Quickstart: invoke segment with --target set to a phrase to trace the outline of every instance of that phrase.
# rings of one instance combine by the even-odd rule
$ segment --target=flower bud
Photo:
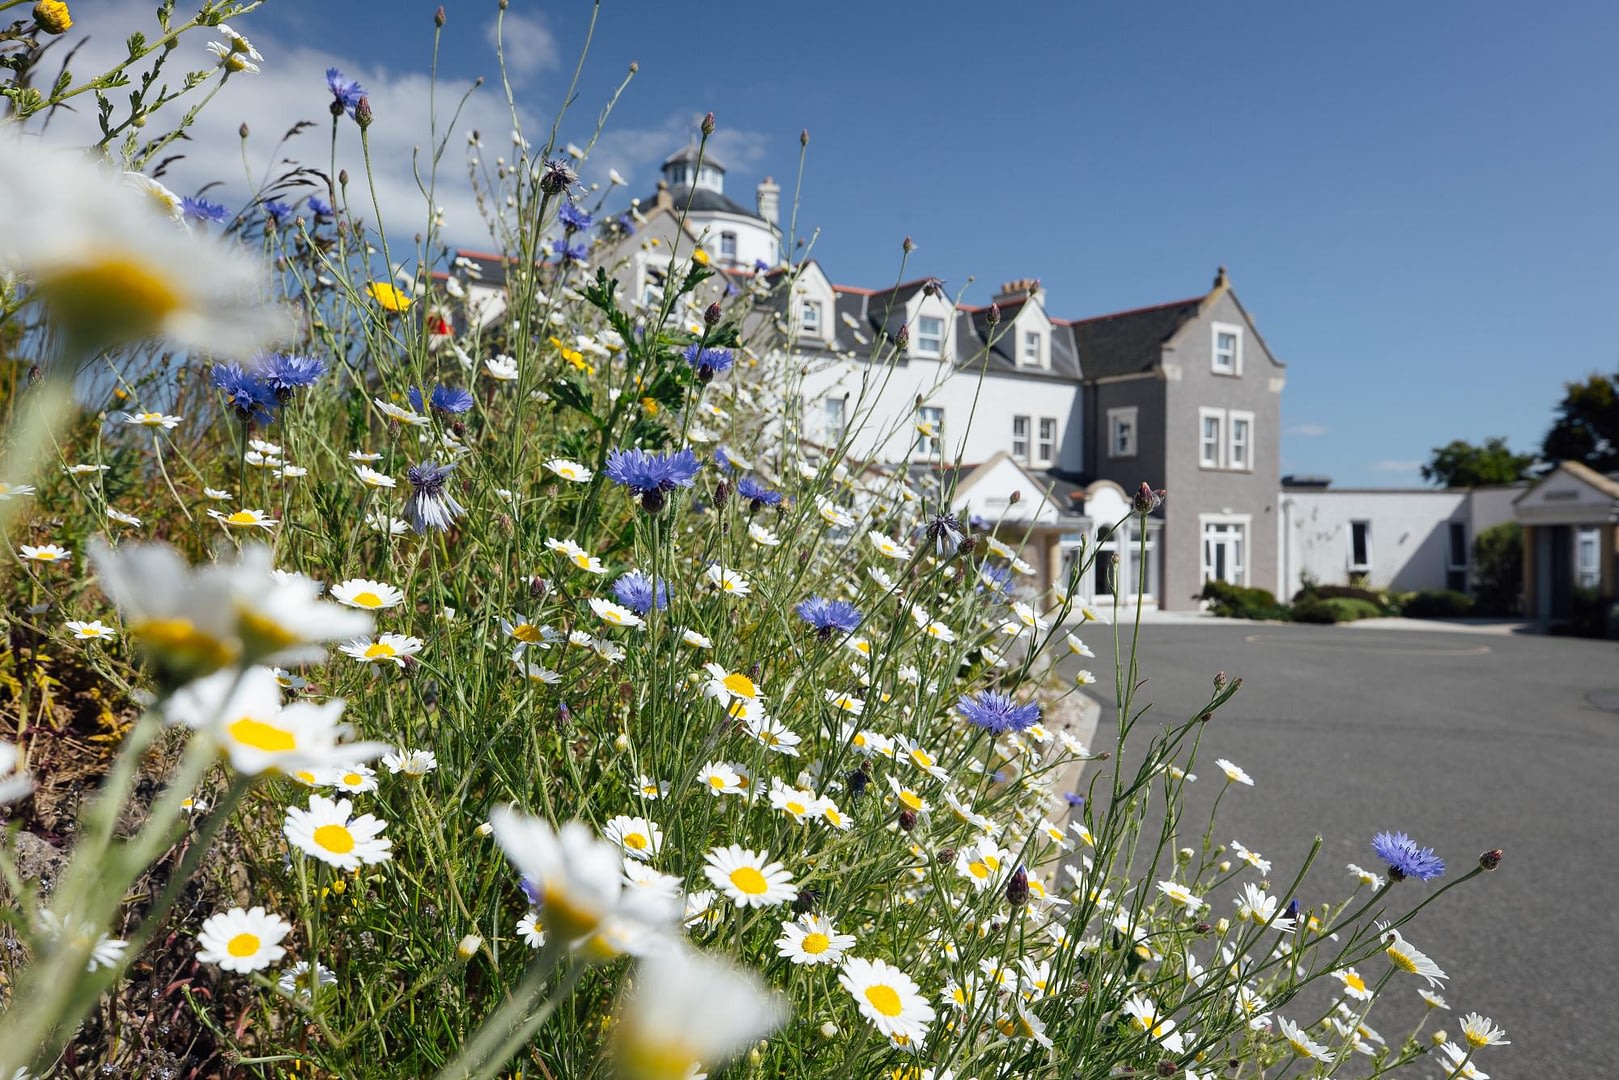
[[[1487,851],[1479,857],[1479,865],[1483,870],[1492,871],[1498,868],[1503,858],[1504,852],[1500,848]]]
[[[359,127],[363,131],[369,127],[374,119],[368,96],[362,96],[354,109],[354,120]]]
[[[616,737],[613,744],[615,751],[622,753],[627,753],[631,747],[631,742],[626,733],[620,732]]]
[[[250,131],[248,124],[244,120],[239,127],[239,137],[245,140],[249,137]]]
[[[806,128],[801,130],[800,140],[801,148],[807,146],[809,139],[809,134]]]
[[[1179,1063],[1173,1058],[1163,1058],[1157,1063],[1156,1070],[1158,1076],[1166,1078],[1174,1077],[1180,1070]]]
[[[1136,513],[1147,514],[1161,505],[1167,492],[1162,489],[1154,490],[1146,482],[1142,482],[1133,499],[1133,508]]]
[[[1021,501],[1021,489],[1015,489],[1010,495],[1008,499],[1008,505],[1015,505]]]
[[[730,495],[730,487],[728,483],[723,480],[716,484],[713,493],[713,501],[716,508],[723,510],[728,503]]]
[[[820,1025],[819,1032],[824,1039],[831,1040],[837,1038],[840,1033],[840,1030],[837,1024],[831,1021],[825,1021]]]
[[[1448,1041],[1448,1034],[1442,1030],[1437,1030],[1430,1035],[1430,1041],[1436,1046],[1442,1045]]]
[[[1028,881],[1028,875],[1026,869],[1022,866],[1018,866],[1008,880],[1005,891],[1005,895],[1008,902],[1013,909],[1018,909],[1027,904],[1031,893]]]
[[[901,812],[898,819],[898,823],[901,830],[908,833],[914,829],[917,823],[917,816],[913,811],[906,809]]]
[[[1218,864],[1218,868],[1221,873],[1225,873],[1230,871],[1232,865],[1230,860],[1223,860]]]
[[[638,61],[632,61],[629,65],[628,70],[630,74],[638,73],[639,67]]]
[[[1214,929],[1218,934],[1223,936],[1229,932],[1231,924],[1229,918],[1221,917],[1214,925]]]
[[[349,183],[349,176],[348,172],[345,168],[339,170],[338,177],[339,186],[346,188]]]
[[[72,20],[68,5],[62,0],[40,0],[34,6],[32,12],[35,23],[39,29],[47,33],[60,35],[72,27]]]
[[[908,324],[902,323],[896,334],[895,340],[896,348],[903,350],[908,347],[910,336]]]
[[[711,111],[706,113],[701,123],[700,129],[703,136],[707,137],[713,135],[716,129],[715,114]]]
[[[446,19],[445,7],[441,4],[436,10],[434,16],[434,23],[436,27],[441,28],[445,25]]]
[[[1218,671],[1213,678],[1213,685],[1216,690],[1223,689],[1227,681],[1227,674],[1223,671]]]
[[[1176,851],[1176,862],[1189,863],[1195,853],[1191,847],[1182,847]]]
[[[987,321],[990,326],[996,326],[1001,320],[1001,311],[998,304],[992,302],[987,317]]]
[[[468,934],[461,939],[457,947],[457,952],[461,959],[468,960],[475,956],[482,946],[484,938],[476,934]]]
[[[704,322],[706,326],[712,327],[718,324],[722,316],[722,308],[718,301],[714,301],[704,310]]]
[[[908,235],[903,238],[902,247],[903,252],[907,254],[914,252],[916,246],[913,241],[912,237]]]

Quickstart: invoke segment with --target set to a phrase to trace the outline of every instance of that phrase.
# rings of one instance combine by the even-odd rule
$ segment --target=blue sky
[[[791,193],[802,128],[811,136],[799,214],[800,234],[820,230],[813,252],[836,282],[874,286],[895,280],[903,236],[919,245],[905,276],[936,275],[981,303],[1003,279],[1040,277],[1055,315],[1081,317],[1199,294],[1222,263],[1271,347],[1287,364],[1283,472],[1328,473],[1339,486],[1418,484],[1416,464],[1449,439],[1506,435],[1516,449],[1537,448],[1565,381],[1619,366],[1606,318],[1619,277],[1613,41],[1619,40],[1619,6],[1595,1],[1528,6],[1483,0],[1324,5],[1271,0],[1238,3],[784,4],[710,2],[699,4],[605,3],[563,137],[582,143],[631,59],[640,65],[589,165],[625,172],[632,194],[650,194],[658,160],[683,143],[701,112],[715,111],[732,195],[749,204],[755,182],[769,172]],[[276,0],[237,24],[267,55],[266,75],[315,80],[305,113],[324,121],[319,61],[331,57],[408,111],[430,58],[433,4]],[[512,0],[509,13],[518,100],[531,136],[542,141],[584,39],[589,3]],[[440,72],[451,87],[488,75],[470,114],[495,154],[507,135],[487,31],[495,3],[449,3]],[[214,106],[230,127],[299,83],[250,86],[244,79]],[[395,139],[422,140],[422,115],[378,115]]]

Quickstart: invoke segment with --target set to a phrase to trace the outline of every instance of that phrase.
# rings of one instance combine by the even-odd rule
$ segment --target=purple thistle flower
[[[613,583],[612,590],[619,603],[640,615],[647,614],[655,604],[660,611],[668,607],[668,594],[665,582],[661,578],[655,581],[640,570],[632,570],[622,575]]]
[[[193,220],[221,224],[228,221],[232,215],[226,206],[205,199],[186,196],[181,198],[181,208],[183,216]]]
[[[257,378],[274,396],[278,402],[286,402],[295,390],[313,385],[327,369],[325,362],[316,358],[279,353],[270,355],[262,361],[256,373]]]
[[[570,233],[587,230],[594,224],[594,217],[588,212],[580,209],[571,203],[567,203],[558,210],[558,219],[563,225],[566,231]]]
[[[451,415],[457,415],[470,410],[474,403],[473,395],[466,390],[438,385],[433,388],[427,399],[427,405],[436,410]],[[413,386],[406,391],[414,409],[419,412],[424,411],[424,402],[420,389]]]
[[[1376,854],[1389,864],[1389,877],[1396,882],[1410,876],[1425,881],[1442,876],[1445,871],[1445,863],[1434,852],[1432,848],[1421,848],[1403,832],[1381,832],[1375,836],[1371,846]]]
[[[829,600],[819,596],[811,596],[795,607],[796,613],[814,628],[823,640],[830,638],[834,631],[850,633],[859,626],[863,618],[861,612],[848,602],[840,600]]]
[[[1041,715],[1039,705],[1032,703],[1020,705],[1011,696],[992,690],[985,690],[974,696],[964,696],[958,701],[957,710],[966,720],[997,735],[1024,731],[1039,721]]]
[[[272,420],[277,401],[270,390],[236,363],[214,365],[211,371],[211,380],[214,386],[224,393],[227,407],[233,410],[239,420],[245,423],[256,421],[267,424]]]
[[[767,506],[776,507],[784,500],[781,492],[770,489],[751,477],[744,477],[738,482],[737,491],[740,498],[750,501],[750,512],[756,512]]]
[[[563,262],[579,263],[584,261],[588,254],[588,246],[583,243],[575,245],[570,245],[564,240],[555,240],[552,246],[553,254],[557,255]]]
[[[965,534],[960,521],[953,513],[943,513],[930,520],[925,527],[925,535],[934,545],[936,554],[941,557],[949,557],[957,552]]]
[[[407,478],[412,491],[404,509],[404,518],[419,535],[430,529],[446,531],[456,518],[464,515],[465,510],[446,489],[448,480],[454,468],[454,464],[440,465],[434,462],[425,462],[407,469]]]
[[[685,349],[682,355],[685,360],[696,372],[700,382],[707,383],[716,375],[728,370],[734,365],[734,355],[730,350],[716,347],[702,347],[697,343],[693,343]]]
[[[668,455],[637,449],[609,451],[604,470],[609,479],[629,489],[640,497],[644,510],[655,514],[664,507],[667,493],[678,487],[691,487],[701,465],[690,447]]]
[[[347,79],[336,67],[327,69],[326,74],[327,85],[333,96],[331,108],[334,117],[346,111],[352,116],[355,109],[366,92],[361,84],[354,80]]]

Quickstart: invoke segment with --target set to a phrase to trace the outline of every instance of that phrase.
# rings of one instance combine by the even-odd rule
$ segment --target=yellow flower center
[[[784,804],[784,808],[791,814],[795,816],[801,815],[807,812],[807,807],[802,802],[791,800]]]
[[[732,694],[753,700],[757,695],[757,690],[753,681],[746,675],[735,673],[729,673],[722,680],[723,687]]]
[[[825,934],[818,932],[812,932],[805,935],[801,946],[803,951],[808,954],[817,955],[824,953],[831,946],[830,938]]]
[[[916,764],[924,768],[932,767],[934,763],[934,759],[924,750],[917,748],[910,751],[910,756]]]
[[[582,569],[587,569],[591,566],[592,557],[587,553],[582,552],[571,556],[572,560],[576,566]]]
[[[840,812],[836,809],[828,806],[823,812],[824,818],[833,824],[841,826],[843,822],[843,818]]]
[[[364,782],[364,777],[357,773],[353,772],[345,773],[342,779],[342,783],[349,786],[361,786]]]
[[[397,652],[392,645],[384,642],[376,642],[366,647],[364,654],[367,659],[386,658],[395,656]]]
[[[318,846],[337,854],[347,854],[355,848],[354,836],[346,826],[334,824],[318,826],[313,833],[313,839]]]
[[[704,249],[698,248],[693,252],[692,261],[702,266],[707,266],[710,261],[710,257]]]
[[[922,798],[910,790],[902,790],[899,796],[901,802],[910,809],[919,813],[922,806]]]
[[[708,783],[713,787],[717,789],[722,789],[727,786],[727,780],[722,774],[713,774],[708,779]]]
[[[160,618],[143,621],[130,627],[130,634],[151,650],[171,654],[179,654],[198,667],[217,668],[229,664],[236,656],[236,648],[202,631],[190,620],[183,618]]]
[[[1408,973],[1416,974],[1417,966],[1411,957],[1391,946],[1385,951],[1395,966]]]
[[[94,261],[46,274],[36,283],[39,292],[65,322],[93,339],[108,342],[141,338],[155,333],[166,318],[184,307],[184,297],[174,281],[158,266],[125,253],[107,252]]]
[[[732,871],[729,876],[731,883],[740,891],[746,894],[755,896],[766,894],[769,886],[767,881],[757,868],[745,866]]]
[[[371,608],[380,608],[384,603],[379,595],[371,591],[363,591],[352,597],[351,603],[357,606]]]
[[[902,1011],[902,1001],[899,994],[889,986],[879,984],[865,988],[864,994],[868,1002],[882,1015],[890,1018],[899,1016]]]
[[[623,839],[623,842],[626,847],[637,850],[645,850],[650,846],[648,838],[643,834],[637,832],[626,834]]]
[[[1364,992],[1367,988],[1365,982],[1356,972],[1351,971],[1343,974],[1342,979],[1346,986],[1350,989],[1359,992]]]
[[[226,946],[226,950],[231,956],[240,958],[251,956],[258,952],[260,947],[260,938],[256,935],[249,932],[243,932],[232,937]]]
[[[233,742],[267,752],[289,752],[297,748],[297,738],[285,729],[251,717],[244,716],[230,723],[227,729]]]
[[[239,510],[227,516],[224,520],[228,525],[249,525],[257,523],[259,517],[255,512],[247,510]]]

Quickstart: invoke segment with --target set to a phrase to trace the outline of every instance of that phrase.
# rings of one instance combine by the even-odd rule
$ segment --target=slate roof
[[[688,185],[670,188],[669,194],[673,202],[673,210],[677,215],[687,208],[687,199],[691,199],[689,211],[702,213],[719,212],[735,214],[762,221],[756,211],[745,208],[723,194],[704,187],[699,187],[694,191]],[[657,205],[657,194],[641,200],[640,206],[644,214]]]
[[[702,164],[724,173],[727,168],[710,152],[705,151],[700,154],[698,148],[694,145],[689,145],[671,154],[663,162],[659,169],[664,169],[671,165],[685,163],[696,163],[701,158]]]
[[[1203,296],[1140,309],[1075,321],[1070,324],[1081,358],[1085,378],[1091,379],[1144,372],[1154,369],[1160,362],[1162,345],[1199,312]]]

